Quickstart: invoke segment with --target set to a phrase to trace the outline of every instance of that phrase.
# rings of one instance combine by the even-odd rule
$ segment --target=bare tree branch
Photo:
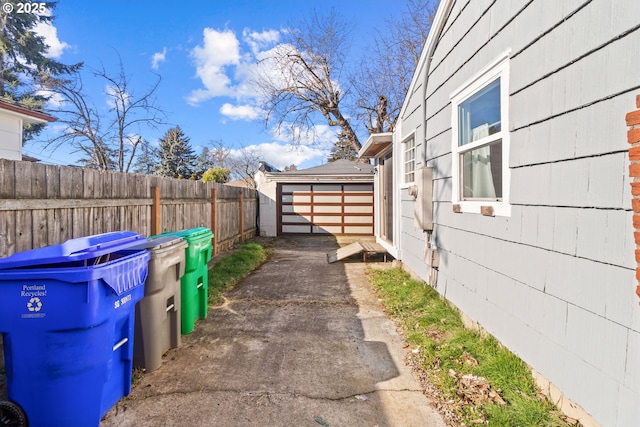
[[[407,7],[397,21],[387,20],[384,32],[379,32],[371,50],[362,60],[357,72],[350,78],[357,96],[358,118],[362,120],[370,134],[393,131],[404,100],[420,57],[423,46],[426,41],[437,7],[437,0],[408,0]]]
[[[63,100],[62,106],[53,112],[60,118],[58,122],[66,125],[67,130],[50,140],[47,145],[56,148],[66,145],[88,155],[87,165],[103,170],[113,169],[128,173],[138,148],[142,142],[141,132],[150,129],[157,129],[157,126],[164,123],[164,113],[157,105],[154,95],[160,83],[159,76],[150,88],[137,97],[130,85],[131,78],[124,71],[123,65],[120,60],[118,73],[114,75],[108,74],[104,67],[94,71],[94,76],[107,83],[106,95],[110,114],[104,121],[100,111],[89,99],[84,92],[82,80],[79,74],[70,79],[61,79],[50,77],[43,79],[43,84],[49,91],[59,94]]]
[[[267,124],[274,122],[280,131],[284,125],[289,125],[296,134],[295,129],[311,129],[322,120],[331,127],[340,127],[340,132],[357,151],[361,145],[354,130],[342,110],[341,103],[349,88],[340,86],[349,81],[342,74],[348,54],[350,30],[350,25],[333,10],[327,14],[321,15],[314,11],[308,20],[302,21],[298,27],[289,31],[283,44],[273,49],[268,57],[262,60],[261,71],[254,81],[264,97]]]

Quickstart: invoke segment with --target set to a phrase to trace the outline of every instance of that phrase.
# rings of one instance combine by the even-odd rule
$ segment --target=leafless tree
[[[362,146],[346,115],[341,102],[350,90],[345,86],[349,81],[346,75],[345,65],[349,57],[351,24],[332,9],[327,14],[321,14],[314,10],[308,19],[302,21],[294,28],[285,33],[283,43],[274,48],[262,61],[255,82],[264,98],[267,124],[275,123],[280,131],[285,131],[282,126],[290,126],[292,135],[301,136],[322,121],[330,126],[340,127],[340,132],[356,151]]]
[[[48,145],[56,148],[67,145],[87,155],[86,164],[102,170],[113,169],[123,172],[129,172],[137,150],[142,141],[141,134],[143,130],[156,127],[163,123],[164,112],[157,106],[154,95],[160,82],[160,77],[141,95],[137,97],[130,83],[130,78],[125,72],[121,61],[119,71],[115,76],[110,74],[103,68],[94,71],[94,76],[106,83],[106,97],[110,113],[105,117],[85,94],[81,75],[76,75],[71,79],[48,78],[42,82],[48,90],[61,96],[62,100],[61,106],[52,112],[59,118],[58,122],[66,125],[66,130],[48,142]]]
[[[213,141],[211,141],[212,147],[209,148],[209,154],[211,158],[211,162],[215,167],[224,168],[228,168],[228,162],[227,160],[231,154],[231,150],[225,146],[224,141],[220,139]]]
[[[436,0],[408,0],[406,8],[397,20],[387,19],[383,31],[379,31],[372,47],[362,60],[360,66],[351,78],[352,85],[357,96],[358,117],[363,121],[370,134],[393,131],[404,100],[429,32],[438,4]]]
[[[255,175],[257,172],[259,167],[260,157],[256,150],[250,147],[244,147],[238,151],[229,161],[231,173],[233,178],[241,180],[245,182],[247,188],[256,189]]]
[[[324,15],[315,11],[287,34],[282,44],[273,49],[262,62],[256,84],[263,94],[268,123],[275,122],[280,130],[285,125],[291,126],[294,135],[302,129],[310,129],[322,119],[327,125],[340,127],[338,143],[341,149],[354,154],[362,147],[355,130],[357,125],[363,122],[369,134],[393,131],[431,25],[437,6],[437,0],[407,0],[406,8],[398,19],[387,18],[384,30],[379,32],[357,69],[353,71],[347,68],[350,58],[351,30],[352,24],[332,10]]]

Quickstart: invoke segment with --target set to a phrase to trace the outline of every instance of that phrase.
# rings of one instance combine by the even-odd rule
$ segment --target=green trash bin
[[[170,235],[181,237],[189,244],[185,251],[186,256],[185,267],[185,272],[181,280],[181,334],[188,334],[192,332],[197,320],[206,318],[208,306],[208,264],[212,255],[212,244],[213,232],[208,228],[201,227],[184,230],[164,233],[155,237]]]

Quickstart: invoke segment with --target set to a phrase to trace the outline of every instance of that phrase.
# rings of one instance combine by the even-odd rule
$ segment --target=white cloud
[[[57,93],[52,93],[46,103],[46,108],[51,109],[56,109],[61,107],[64,106],[65,102],[63,96]]]
[[[248,146],[241,150],[231,150],[231,156],[236,157],[241,156],[242,150],[247,150],[251,152],[253,157],[259,158],[282,170],[285,166],[295,165],[299,167],[305,163],[317,164],[325,162],[330,152],[336,137],[336,131],[325,125],[318,125],[308,132],[298,135],[299,139],[294,139],[293,134],[300,131],[295,131],[278,132],[272,128],[273,141]]]
[[[64,50],[71,47],[69,44],[58,39],[57,32],[57,28],[52,25],[48,23],[38,23],[34,28],[34,32],[39,35],[45,38],[45,43],[48,47],[45,57],[46,56],[49,58],[56,59],[60,58]]]
[[[282,170],[286,166],[295,165],[299,165],[306,161],[319,157],[326,158],[326,152],[322,149],[309,146],[304,146],[292,144],[283,144],[276,142],[271,142],[248,146],[244,150],[249,150],[257,157]],[[231,156],[240,156],[241,150],[231,150]]]
[[[227,102],[221,109],[222,114],[233,120],[243,119],[250,120],[256,120],[262,117],[260,105],[261,93],[253,82],[257,73],[264,73],[270,70],[269,64],[263,64],[264,58],[272,47],[280,40],[280,32],[276,30],[268,30],[260,32],[245,29],[240,38],[231,30],[218,31],[210,28],[204,28],[202,43],[194,48],[191,53],[196,69],[196,76],[201,80],[203,87],[193,91],[188,95],[187,100],[191,105],[195,105],[215,97],[221,96],[235,99],[235,102]]]
[[[165,46],[162,51],[163,52],[157,52],[153,54],[152,59],[152,65],[151,65],[154,70],[156,70],[159,68],[159,64],[165,61],[166,59],[167,48]]]
[[[280,39],[280,32],[276,30],[268,30],[260,32],[252,31],[247,28],[243,30],[243,41],[249,45],[254,56],[259,55],[261,51],[276,44]]]
[[[119,106],[124,102],[125,106],[128,105],[130,100],[132,96],[126,92],[120,92],[116,87],[109,85],[105,86],[105,93],[107,96],[106,101],[107,105],[111,108],[116,108],[116,102]]]
[[[220,109],[220,113],[224,116],[232,120],[255,120],[262,117],[262,111],[258,108],[251,105],[233,105],[229,103],[224,103]]]
[[[204,85],[204,89],[199,89],[192,92],[188,98],[188,102],[193,105],[217,96],[230,96],[234,93],[231,86],[232,81],[226,74],[227,66],[237,65],[240,61],[240,45],[235,33],[229,30],[219,31],[209,28],[205,28],[203,32],[203,46],[197,46],[192,50],[191,55],[194,59],[196,67],[196,74],[200,79]]]
[[[326,125],[316,125],[309,129],[302,129],[298,127],[294,127],[289,123],[284,123],[281,127],[270,130],[275,140],[283,143],[318,147],[327,151],[331,149],[337,139],[337,130]]]
[[[57,109],[64,106],[65,102],[64,97],[58,93],[53,93],[55,92],[45,89],[41,89],[36,91],[36,95],[42,96],[48,99],[45,106],[48,109]]]

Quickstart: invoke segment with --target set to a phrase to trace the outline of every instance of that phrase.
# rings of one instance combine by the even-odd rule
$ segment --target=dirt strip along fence
[[[128,230],[149,236],[165,232],[208,226],[214,233],[214,254],[226,250],[236,243],[254,237],[257,233],[257,195],[255,190],[199,181],[183,180],[136,174],[128,174],[79,168],[0,159],[0,257],[5,257],[17,252],[60,243],[69,239],[113,231]]]

